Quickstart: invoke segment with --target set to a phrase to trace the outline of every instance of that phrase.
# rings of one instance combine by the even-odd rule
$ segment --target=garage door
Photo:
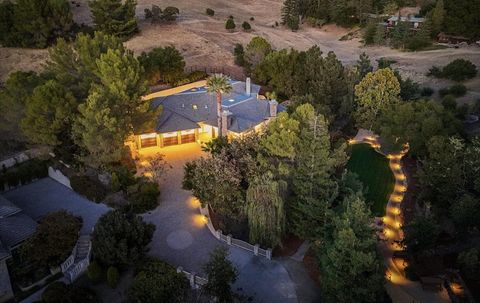
[[[157,144],[156,138],[144,138],[146,139],[141,139],[141,147],[143,148],[156,146]]]
[[[141,148],[145,148],[150,147],[157,146],[156,133],[151,133],[149,134],[144,134],[140,135],[140,140]]]
[[[164,137],[163,140],[163,145],[165,146],[169,146],[176,145],[180,142],[178,142],[178,137],[176,136],[174,137]]]
[[[195,142],[195,134],[185,134],[181,136],[181,143],[183,144],[187,143],[191,143]]]

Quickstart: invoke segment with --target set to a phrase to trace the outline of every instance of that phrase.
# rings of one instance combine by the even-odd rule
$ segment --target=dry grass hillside
[[[246,43],[255,35],[263,36],[276,48],[294,48],[302,50],[316,44],[325,52],[334,51],[341,60],[348,64],[355,62],[361,52],[366,52],[372,58],[388,57],[397,61],[395,65],[405,76],[409,76],[422,83],[427,83],[434,87],[445,86],[446,82],[429,79],[424,74],[433,65],[443,65],[456,58],[467,58],[480,67],[480,47],[473,46],[457,49],[444,49],[422,52],[401,52],[384,47],[362,47],[358,38],[346,41],[338,41],[349,31],[332,25],[317,29],[304,26],[299,32],[292,32],[282,27],[275,27],[275,22],[279,22],[282,0],[239,0],[235,1],[213,0],[170,0],[164,1],[138,0],[137,11],[141,32],[124,44],[138,54],[158,46],[173,45],[183,53],[189,66],[227,67],[234,70],[232,51],[235,43]],[[4,80],[11,71],[19,69],[24,70],[40,68],[47,55],[46,50],[31,50],[7,48],[0,48],[0,80]],[[153,3],[161,7],[174,6],[180,8],[181,14],[177,23],[153,25],[144,20],[144,9],[151,6]],[[86,0],[76,0],[72,6],[75,20],[79,23],[92,23]],[[233,15],[238,28],[233,34],[224,30],[224,22],[229,15]],[[242,21],[248,21],[254,30],[248,34],[240,29]],[[474,80],[466,85],[479,92],[478,81]],[[215,17],[210,17],[204,13],[206,8],[215,9]],[[252,16],[255,21],[249,21]]]

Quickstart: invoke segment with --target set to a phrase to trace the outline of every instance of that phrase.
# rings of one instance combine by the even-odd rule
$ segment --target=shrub
[[[451,86],[449,90],[449,93],[457,97],[460,97],[465,95],[467,91],[467,88],[462,84],[456,84],[452,86]]]
[[[421,90],[421,96],[424,97],[429,97],[433,95],[434,91],[432,88],[428,87],[423,87]]]
[[[378,59],[377,58],[378,68],[378,69],[382,69],[390,67],[390,66],[398,61],[390,59],[388,59],[383,57]]]
[[[158,197],[160,193],[157,182],[146,182],[140,184],[137,192],[131,193],[129,199],[131,203],[132,209],[135,213],[143,213],[149,210],[156,208],[158,204]]]
[[[242,44],[238,43],[237,43],[234,48],[234,50],[235,64],[239,66],[245,66],[244,48]]]
[[[250,31],[251,29],[251,25],[247,22],[246,21],[242,23],[242,27],[244,31]]]
[[[209,16],[214,16],[215,12],[213,9],[209,8],[206,9],[206,14]]]
[[[443,105],[445,109],[452,111],[456,110],[457,106],[457,103],[454,96],[450,95],[446,95],[442,100],[442,105]]]
[[[175,86],[178,86],[202,80],[208,77],[208,74],[204,71],[194,71],[192,72],[186,76],[181,80],[175,83]]]
[[[100,265],[95,261],[91,262],[93,263],[90,263],[87,269],[87,275],[90,280],[94,283],[98,283],[102,280],[103,272],[103,271]]]
[[[8,184],[11,188],[22,184],[26,184],[36,179],[43,178],[48,176],[48,169],[49,161],[47,160],[32,159],[19,164],[18,164],[13,167],[8,169],[2,168],[3,171],[0,175],[0,189],[4,184]]]
[[[62,282],[56,281],[47,286],[41,297],[43,303],[94,303],[98,302],[97,298],[94,292],[89,289],[85,288],[81,288],[71,285],[67,285]]]
[[[463,81],[467,79],[473,78],[476,76],[477,72],[476,66],[468,60],[462,59],[456,59],[445,66],[442,71],[443,77],[456,81]]]
[[[456,59],[451,62],[441,69],[441,68],[434,66],[430,69],[427,75],[432,76],[439,78],[445,78],[450,79],[456,81],[463,81],[467,79],[473,78],[477,75],[477,71],[476,67],[473,63],[468,60],[462,59]]]
[[[114,187],[114,174],[118,180],[118,185],[119,189],[117,191],[120,190],[125,190],[130,186],[136,183],[136,181],[135,176],[133,171],[124,166],[119,166],[114,169],[114,170],[112,174],[112,191],[116,191],[113,187]]]
[[[173,46],[169,46],[165,47],[159,47],[154,49],[147,53],[144,52],[139,56],[139,60],[145,70],[145,74],[151,85],[154,85],[161,81],[168,84],[172,84],[182,78],[184,74],[185,62],[183,57],[179,51]]]
[[[129,214],[125,214],[117,210],[104,214],[99,220],[95,226],[92,238],[92,250],[96,260],[103,266],[116,266],[121,268],[134,263],[138,260],[143,257],[147,246],[151,240],[155,229],[154,224],[145,223],[141,217]]]
[[[255,20],[254,17],[249,17],[251,18],[248,20],[253,21]]]
[[[22,247],[28,259],[33,262],[42,266],[57,266],[66,260],[71,253],[77,241],[80,230],[82,226],[82,219],[71,214],[63,210],[50,213],[43,217],[34,234]]]
[[[112,288],[116,288],[117,284],[118,286],[119,278],[119,272],[117,268],[113,266],[110,266],[107,271],[107,284]]]
[[[443,97],[449,94],[450,91],[449,88],[441,88],[440,90],[439,88],[439,92],[438,90],[440,96]]]
[[[429,70],[427,74],[427,76],[431,76],[439,78],[443,77],[442,76],[442,72],[441,68],[440,68],[436,66],[432,66]]]
[[[226,22],[225,27],[227,30],[232,31],[236,28],[235,22],[234,22],[233,18],[228,18]]]
[[[455,85],[454,85],[449,88],[443,88],[439,90],[439,94],[443,97],[447,95],[452,95],[456,97],[460,97],[465,95],[467,91],[467,88],[462,84],[457,84]]]
[[[181,273],[177,273],[174,267],[162,261],[153,259],[149,259],[138,267],[136,271],[138,272],[133,281],[128,291],[128,297],[131,302],[169,302],[176,303],[185,302],[187,292],[189,285],[185,276]]]
[[[92,201],[99,202],[103,200],[106,196],[106,188],[98,179],[94,179],[87,176],[74,176],[70,178],[70,183],[74,191],[84,196],[88,199]]]

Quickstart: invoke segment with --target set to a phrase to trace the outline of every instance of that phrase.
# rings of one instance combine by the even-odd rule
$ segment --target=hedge
[[[43,178],[48,176],[48,168],[50,161],[48,160],[31,159],[24,162],[16,165],[8,169],[2,169],[2,173],[0,175],[0,186],[5,187],[5,185],[12,187],[16,187],[16,186],[29,183],[35,179]]]
[[[101,202],[106,197],[107,191],[105,187],[98,179],[94,179],[87,176],[74,176],[70,178],[70,183],[73,190],[83,196],[92,201],[97,202]]]

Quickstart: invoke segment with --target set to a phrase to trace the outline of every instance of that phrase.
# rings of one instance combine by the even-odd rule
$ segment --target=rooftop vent
[[[195,104],[193,104],[192,107],[195,111],[196,110],[198,109],[198,106]]]

